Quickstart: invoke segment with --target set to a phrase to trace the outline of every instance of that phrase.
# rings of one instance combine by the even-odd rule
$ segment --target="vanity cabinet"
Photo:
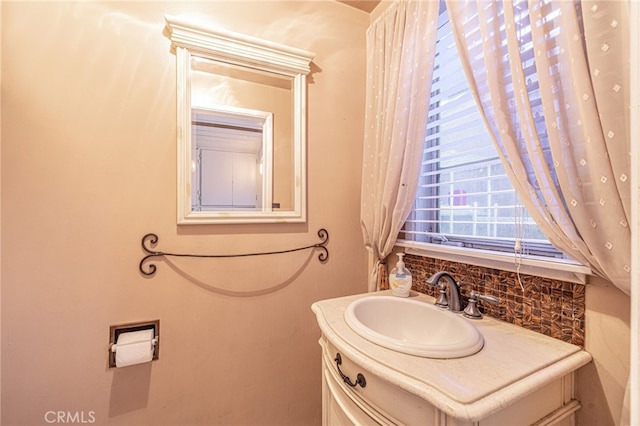
[[[345,307],[359,296],[316,302],[313,307],[321,328],[323,425],[395,425],[490,426],[547,425],[574,426],[574,414],[581,406],[575,397],[574,376],[576,370],[591,361],[590,355],[578,347],[489,318],[479,320],[477,326],[485,340],[485,346],[478,354],[458,359],[431,359],[402,354],[376,345],[362,338],[351,330],[344,320]],[[364,377],[365,383],[356,384],[358,373]],[[428,296],[421,296],[429,303]],[[338,353],[341,363],[336,361]]]

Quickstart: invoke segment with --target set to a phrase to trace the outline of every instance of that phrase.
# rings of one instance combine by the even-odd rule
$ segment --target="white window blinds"
[[[533,220],[521,205],[497,154],[474,100],[459,59],[444,3],[441,6],[431,99],[419,187],[414,206],[399,237],[400,240],[461,246],[510,252],[514,252],[514,247],[526,254],[563,257],[546,239]],[[523,53],[523,68],[527,77],[530,97],[534,100],[534,117],[541,117],[542,111],[537,86],[528,14],[525,8],[518,17],[518,31]],[[553,37],[554,16],[547,16],[550,36]],[[510,76],[506,76],[507,90],[512,92]],[[510,103],[509,107],[515,116],[515,105]],[[480,47],[476,54],[482,55]],[[503,59],[509,61],[505,52]]]

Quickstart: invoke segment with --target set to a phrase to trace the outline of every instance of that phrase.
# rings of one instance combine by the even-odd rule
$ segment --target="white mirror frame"
[[[310,71],[310,63],[315,55],[310,52],[231,32],[199,27],[170,16],[165,16],[169,37],[176,54],[177,88],[177,223],[181,225],[186,224],[257,223],[285,223],[306,221],[306,76]],[[192,55],[261,72],[270,73],[291,78],[293,83],[293,182],[293,209],[282,211],[257,211],[235,212],[193,211],[191,204],[191,125],[191,95],[190,76]]]

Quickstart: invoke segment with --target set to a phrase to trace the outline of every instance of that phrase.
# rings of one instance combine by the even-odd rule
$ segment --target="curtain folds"
[[[438,2],[410,1],[395,1],[367,30],[367,60],[366,103],[361,202],[361,225],[365,246],[375,257],[376,263],[371,273],[369,291],[380,289],[387,272],[384,260],[391,252],[399,233],[415,199],[419,177],[429,104],[438,17]]]
[[[597,274],[609,280],[626,293],[630,294],[630,179],[628,30],[628,6],[626,2],[586,2],[523,0],[488,2],[480,0],[445,0],[461,60],[482,115],[507,172],[523,203],[549,240],[558,248],[591,268]]]

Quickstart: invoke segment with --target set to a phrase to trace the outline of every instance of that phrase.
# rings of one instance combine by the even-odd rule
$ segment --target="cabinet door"
[[[233,206],[233,153],[229,152],[204,149],[201,150],[200,167],[200,199],[202,207],[222,207],[227,208]]]
[[[233,194],[233,206],[235,207],[252,209],[256,207],[258,189],[257,180],[257,174],[258,166],[255,154],[249,153],[239,153],[233,153],[233,168],[232,172]]]
[[[240,209],[255,209],[258,198],[258,191],[261,191],[261,180],[257,178],[259,174],[255,154],[249,153],[223,151],[207,149],[202,149],[200,159],[200,178],[198,187],[200,191],[200,205],[204,208],[235,210]]]
[[[352,425],[356,426],[363,425],[379,426],[387,423],[383,421],[375,421],[364,408],[357,405],[352,399],[347,396],[342,388],[342,384],[337,383],[335,379],[327,368],[323,368],[323,426],[347,426]]]

